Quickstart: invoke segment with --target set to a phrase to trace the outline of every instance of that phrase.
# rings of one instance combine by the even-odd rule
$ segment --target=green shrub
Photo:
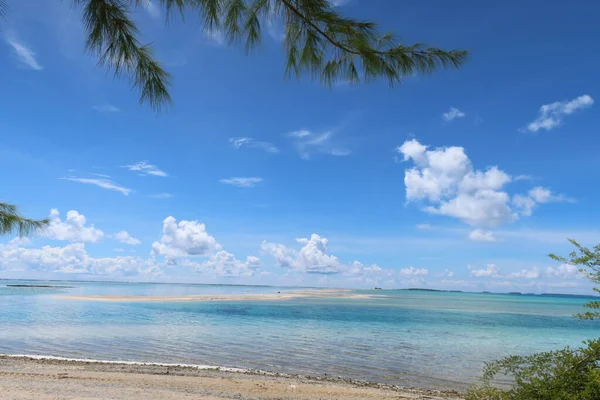
[[[474,388],[467,393],[466,400],[600,400],[600,339],[584,342],[585,347],[574,349],[568,347],[560,350],[535,354],[527,356],[512,356],[486,364],[483,377],[485,386]],[[574,265],[581,266],[580,272],[593,282],[600,283],[600,244],[591,249],[585,248],[575,241],[568,239],[578,250],[571,253],[568,258],[561,257],[551,254],[550,257],[558,261]],[[600,318],[600,301],[591,301],[584,306],[593,310],[576,316],[582,319],[593,319]],[[511,389],[503,390],[491,386],[494,378],[500,374],[512,379],[514,383]],[[600,292],[598,288],[593,289]]]

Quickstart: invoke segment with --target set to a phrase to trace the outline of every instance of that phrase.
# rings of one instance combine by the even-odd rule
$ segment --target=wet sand
[[[202,295],[180,296],[146,296],[124,295],[57,296],[55,298],[74,300],[104,301],[111,302],[195,302],[218,301],[260,301],[277,300],[281,301],[299,298],[336,298],[359,299],[378,297],[377,295],[357,294],[353,294],[346,290],[305,290],[303,291],[292,291],[280,293],[250,294],[218,294]]]
[[[0,398],[8,400],[30,399],[43,400],[141,399],[156,400],[160,399],[169,400],[193,399],[212,400],[232,399],[243,400],[273,400],[277,399],[296,400],[338,399],[343,400],[374,400],[409,399],[450,400],[460,399],[458,393],[411,389],[379,384],[297,376],[287,376],[249,371],[241,372],[206,367],[196,368],[189,366],[88,362],[53,359],[34,359],[23,357],[0,356]]]

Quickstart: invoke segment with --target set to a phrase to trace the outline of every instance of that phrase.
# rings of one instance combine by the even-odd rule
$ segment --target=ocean
[[[346,378],[406,386],[461,390],[478,381],[484,362],[514,354],[521,355],[579,345],[585,340],[597,337],[600,332],[600,321],[580,321],[572,317],[590,299],[557,295],[539,296],[394,290],[354,291],[363,294],[376,294],[377,298],[303,298],[281,301],[155,302],[104,302],[63,299],[56,296],[84,295],[128,295],[181,296],[205,294],[230,294],[271,293],[291,289],[272,287],[180,284],[0,281],[0,353],[40,355],[108,360],[195,364],[256,369],[283,373]],[[18,288],[5,286],[18,283],[33,285],[67,285],[73,288]]]

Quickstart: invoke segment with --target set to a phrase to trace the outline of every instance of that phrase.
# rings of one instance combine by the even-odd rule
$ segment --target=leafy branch
[[[38,231],[46,227],[50,222],[48,219],[38,220],[29,219],[24,217],[19,214],[16,205],[0,202],[0,234],[9,234],[16,231],[20,237],[27,236],[33,232]]]
[[[245,41],[245,50],[249,52],[260,44],[263,24],[282,23],[285,29],[284,49],[286,54],[286,75],[299,76],[305,72],[331,86],[337,79],[345,79],[351,82],[367,81],[383,77],[393,86],[407,76],[418,74],[428,74],[440,68],[458,68],[467,60],[467,50],[445,50],[419,43],[410,45],[400,44],[392,33],[380,34],[376,23],[344,17],[337,12],[328,0],[154,0],[159,2],[169,18],[177,11],[183,19],[187,9],[194,11],[207,31],[221,30],[231,45]],[[99,58],[99,64],[114,72],[115,76],[127,75],[131,80],[134,88],[140,91],[140,102],[149,104],[155,111],[171,104],[170,90],[171,76],[152,55],[151,44],[142,44],[139,39],[140,31],[131,17],[134,10],[152,0],[72,0],[75,6],[83,8],[83,21],[87,36],[86,48]],[[9,10],[6,1],[0,0],[0,17]]]

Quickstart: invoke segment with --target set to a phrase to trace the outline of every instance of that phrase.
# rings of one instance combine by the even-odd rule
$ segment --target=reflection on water
[[[8,288],[0,281],[0,353],[41,354],[67,357],[218,365],[313,375],[337,376],[405,385],[461,388],[478,378],[484,361],[510,354],[523,354],[580,344],[582,340],[596,336],[600,324],[594,321],[580,322],[570,316],[580,311],[585,299],[578,298],[399,291],[376,291],[382,298],[364,299],[302,299],[286,301],[167,303],[120,303],[64,300],[52,297],[56,295],[142,295],[165,296],[174,295],[266,293],[280,291],[286,288],[237,286],[91,283],[64,283],[75,287],[67,289]]]

